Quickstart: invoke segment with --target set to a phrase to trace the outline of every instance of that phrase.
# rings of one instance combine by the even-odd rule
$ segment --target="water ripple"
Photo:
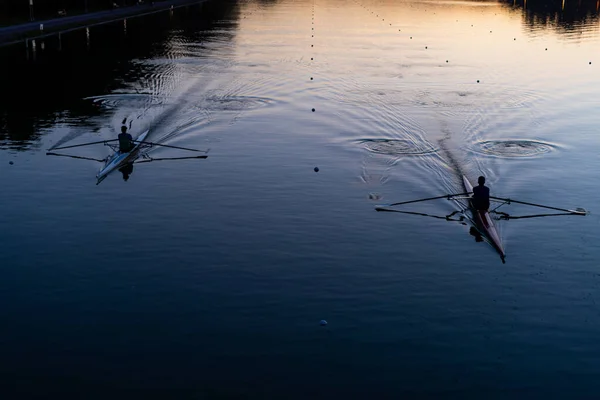
[[[512,140],[492,140],[482,141],[475,144],[472,150],[477,153],[499,157],[511,158],[518,157],[538,157],[552,152],[558,149],[557,145],[542,141],[518,139],[514,139]]]
[[[361,139],[356,142],[363,145],[365,149],[373,153],[394,156],[407,156],[431,154],[437,152],[437,149],[427,142],[416,142],[405,139]]]
[[[83,100],[89,100],[98,105],[110,109],[117,109],[122,107],[125,105],[132,107],[146,107],[150,106],[154,98],[159,98],[161,97],[143,93],[136,94],[132,93],[115,93],[117,94],[112,94],[97,96],[92,96],[84,98]]]
[[[275,101],[272,99],[254,96],[212,96],[205,99],[211,104],[207,107],[212,110],[227,111],[242,111],[255,109],[265,107],[273,104]]]

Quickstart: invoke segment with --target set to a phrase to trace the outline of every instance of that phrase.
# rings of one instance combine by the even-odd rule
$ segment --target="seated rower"
[[[483,210],[487,211],[490,205],[489,194],[489,188],[485,186],[485,177],[481,176],[478,179],[478,186],[473,188],[473,194],[472,198],[474,207],[478,210]]]
[[[126,153],[132,150],[135,146],[135,144],[131,135],[127,133],[127,129],[126,125],[121,127],[121,132],[118,136],[119,144],[119,151],[122,153]]]

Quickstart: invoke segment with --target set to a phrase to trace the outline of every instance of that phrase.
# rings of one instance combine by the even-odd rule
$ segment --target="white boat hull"
[[[98,173],[96,177],[99,183],[109,175],[110,173],[128,163],[131,162],[137,158],[139,150],[139,143],[132,149],[132,150],[126,153],[122,153],[118,151],[108,158],[104,166]],[[135,140],[139,142],[143,141],[149,133],[149,129],[140,135]]]

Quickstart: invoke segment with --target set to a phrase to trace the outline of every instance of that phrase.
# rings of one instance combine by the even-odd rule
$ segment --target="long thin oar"
[[[457,213],[458,213],[458,211],[446,216],[441,216],[423,213],[410,211],[404,211],[400,210],[388,209],[381,207],[376,207],[376,211],[381,212],[393,212],[414,215],[423,216],[446,220],[451,221],[462,221],[462,219],[452,219],[451,217]]]
[[[81,144],[66,146],[54,148],[49,149],[52,150],[58,150],[70,148],[79,147],[90,145],[103,143],[104,144],[111,142],[114,142],[119,140],[117,139],[113,139],[111,140],[106,140]]]
[[[207,152],[210,150],[201,150],[188,148],[176,146],[160,144],[152,142],[140,141],[134,141],[134,142],[142,144],[146,144],[152,146],[158,146],[183,150],[208,153]]]
[[[514,203],[522,204],[527,205],[553,210],[566,212],[576,214],[584,215],[587,213],[562,208],[547,206],[539,204],[520,201],[514,200],[507,198],[502,198],[490,196],[491,199],[501,200],[507,202],[507,204]]]
[[[501,216],[494,219],[504,220],[523,219],[543,217],[556,216],[586,215],[586,213],[582,212],[568,212],[564,213],[544,214],[527,215],[517,216],[513,216],[505,213],[501,213],[495,212]]]
[[[464,193],[450,194],[446,195],[433,197],[414,200],[408,201],[389,204],[388,206],[394,206],[413,203],[431,200],[446,198],[449,200],[456,196],[468,195],[472,192],[468,192]]]
[[[47,152],[46,155],[49,155],[66,157],[78,159],[92,160],[94,161],[103,162],[107,160],[105,159],[99,159],[87,157],[71,155],[56,153],[51,152]]]
[[[172,160],[194,159],[205,159],[209,157],[205,155],[201,156],[180,157],[160,158],[151,158],[140,161],[136,161],[135,163],[142,163],[155,161]]]

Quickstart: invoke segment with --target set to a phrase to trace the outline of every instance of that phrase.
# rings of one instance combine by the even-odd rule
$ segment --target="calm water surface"
[[[597,215],[600,155],[600,22],[597,2],[531,3],[451,1],[280,1],[217,1],[61,35],[33,44],[0,49],[2,95],[0,99],[0,173],[2,213],[0,217],[0,389],[4,399],[55,397],[66,398],[355,398],[446,397],[594,398],[600,389],[599,222]],[[583,207],[592,211],[590,216],[525,219],[497,223],[508,254],[505,266],[490,245],[475,242],[466,226],[433,218],[374,212],[375,205],[463,191],[461,174],[473,180],[484,173],[494,195],[570,208]],[[148,128],[153,142],[210,150],[207,160],[159,161],[136,165],[128,182],[117,171],[98,186],[94,185],[100,162],[45,155],[49,148],[114,138],[123,118],[129,119],[134,137]],[[457,209],[454,203],[443,200],[406,209],[443,216]],[[64,150],[65,154],[102,159],[111,151],[98,145]],[[161,147],[150,152],[156,158],[188,155]],[[539,211],[511,204],[502,208],[511,214],[531,214]]]

